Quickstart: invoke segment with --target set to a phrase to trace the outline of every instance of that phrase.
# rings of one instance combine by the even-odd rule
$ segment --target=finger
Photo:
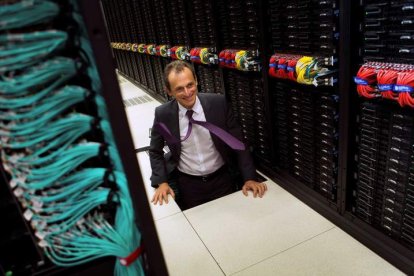
[[[164,191],[160,196],[160,203],[161,201],[160,205],[163,205],[164,201],[166,201],[166,197],[165,199],[166,196]]]
[[[242,191],[245,196],[248,196],[247,189],[247,187],[243,186]]]
[[[258,187],[254,186],[252,187],[254,194],[254,198],[256,198],[258,193]]]
[[[159,192],[156,192],[154,195],[153,201],[154,199],[154,205],[157,205],[159,200]]]
[[[165,195],[165,201],[167,205],[168,203],[168,192],[166,192]]]
[[[163,194],[159,193],[157,195],[156,201],[157,199],[157,203],[161,205],[162,204],[161,197],[162,199],[162,195]]]
[[[170,189],[170,193],[173,198],[174,200],[175,198],[175,194],[173,190],[174,189]]]
[[[259,184],[258,189],[259,197],[262,198],[264,193],[264,186]]]
[[[159,193],[156,193],[154,196],[154,205],[157,205],[159,200]]]
[[[264,196],[263,195],[263,189],[262,185],[259,184],[257,187],[257,193],[259,196],[260,197]]]

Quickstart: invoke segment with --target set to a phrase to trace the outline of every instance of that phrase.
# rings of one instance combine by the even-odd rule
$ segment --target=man
[[[152,170],[151,184],[156,190],[152,200],[153,203],[162,205],[164,200],[168,204],[168,193],[175,199],[175,194],[169,183],[172,175],[176,175],[176,183],[183,209],[191,208],[235,191],[235,187],[227,166],[236,161],[244,182],[242,190],[246,197],[249,190],[253,192],[254,197],[262,197],[267,189],[266,184],[255,181],[255,168],[250,154],[242,142],[242,133],[223,95],[209,94],[198,94],[196,77],[193,66],[186,62],[178,60],[167,65],[164,72],[164,81],[166,92],[174,99],[156,108],[154,123],[151,134],[150,153],[150,158]],[[204,122],[208,122],[228,132],[225,138],[215,133],[213,127],[200,126]],[[171,152],[165,156],[163,149],[166,142]],[[231,149],[238,146],[237,150]]]

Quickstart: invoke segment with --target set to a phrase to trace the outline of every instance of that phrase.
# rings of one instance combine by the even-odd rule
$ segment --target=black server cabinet
[[[76,112],[87,114],[102,119],[100,114],[109,115],[109,122],[113,131],[114,140],[126,178],[135,218],[133,222],[141,232],[143,248],[142,259],[143,270],[150,275],[168,275],[140,172],[137,168],[138,163],[136,157],[118,84],[108,38],[107,33],[112,41],[122,41],[131,35],[132,31],[121,28],[128,18],[125,9],[114,9],[113,2],[102,6],[100,1],[58,1],[59,13],[52,23],[42,24],[19,29],[22,33],[47,29],[63,30],[69,34],[66,44],[59,50],[58,54],[76,60],[80,66],[76,69],[73,77],[68,84],[93,90],[98,81],[85,73],[88,66],[92,67],[93,61],[86,62],[88,56],[80,44],[79,32],[85,31],[89,41],[87,45],[91,46],[91,53],[96,62],[97,73],[102,85],[103,106],[106,105],[107,112],[100,113],[91,96],[75,106],[71,106],[70,110],[65,115]],[[54,265],[48,258],[41,246],[37,237],[25,211],[30,210],[17,198],[16,189],[11,185],[9,170],[4,168],[8,165],[3,156],[0,165],[0,191],[1,196],[0,211],[3,220],[0,259],[0,274],[12,275],[113,275],[115,262],[121,262],[118,258],[104,257],[77,266],[63,267]],[[118,68],[126,74],[134,77],[140,68],[138,64],[131,63],[131,53],[113,50]],[[89,160],[84,168],[106,166],[109,159],[105,153],[105,147],[99,149],[99,158]],[[97,127],[99,123],[97,119],[83,138],[97,142],[102,142],[102,131]],[[105,205],[98,208],[107,216],[108,221],[114,218],[111,207]],[[108,31],[105,29],[102,7],[105,11]],[[19,1],[7,1],[1,5],[11,5]],[[17,76],[25,70],[18,70],[14,72]],[[31,92],[35,93],[38,87],[31,87]],[[23,109],[24,113],[36,105]],[[106,199],[105,204],[110,203],[110,195]],[[110,186],[111,181],[106,178],[108,182],[103,184]],[[7,154],[11,154],[14,150],[6,150]],[[108,10],[115,11],[115,14],[107,13]],[[48,102],[46,97],[41,104]],[[2,29],[2,34],[9,31]],[[85,62],[81,68],[81,62]],[[6,111],[2,110],[3,116]],[[29,5],[34,3],[25,3]]]

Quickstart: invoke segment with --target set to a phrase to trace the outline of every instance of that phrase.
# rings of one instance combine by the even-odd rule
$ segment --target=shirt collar
[[[194,106],[192,108],[195,114],[200,114],[202,111],[202,107],[199,99],[198,96],[196,96],[196,100]],[[177,101],[179,108],[179,113],[180,117],[186,116],[185,115],[188,109],[183,106]]]

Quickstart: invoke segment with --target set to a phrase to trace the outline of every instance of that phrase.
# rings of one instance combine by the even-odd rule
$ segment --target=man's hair
[[[171,89],[168,77],[173,70],[175,73],[179,73],[183,71],[185,69],[183,68],[188,68],[192,73],[195,80],[196,80],[196,76],[194,68],[190,63],[180,60],[176,60],[166,65],[164,70],[164,74],[163,79],[165,87],[169,90]]]

